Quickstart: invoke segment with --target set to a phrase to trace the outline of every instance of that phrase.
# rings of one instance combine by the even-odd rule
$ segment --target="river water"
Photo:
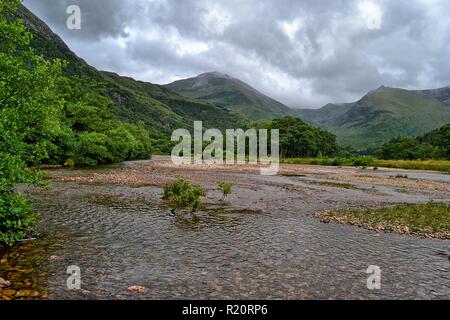
[[[320,195],[302,178],[273,178],[272,184],[264,183],[261,177],[240,174],[239,178],[248,184],[237,183],[232,203],[212,201],[194,217],[189,215],[173,216],[163,199],[161,188],[149,186],[138,187],[108,184],[88,184],[76,182],[53,182],[48,191],[29,189],[27,193],[42,218],[38,226],[41,236],[36,240],[17,246],[4,255],[0,268],[0,276],[11,280],[14,291],[27,288],[39,298],[62,299],[297,299],[386,299],[399,298],[450,299],[450,262],[445,254],[450,251],[450,241],[374,232],[350,226],[322,223],[312,216],[318,210],[334,208],[343,202],[357,204],[374,201],[375,196],[361,191],[322,187]],[[371,264],[381,267],[381,290],[367,289],[367,269]],[[81,290],[69,290],[66,283],[68,277],[67,268],[72,265],[79,266],[81,273]],[[291,188],[301,188],[297,193],[288,193],[276,183],[291,181]],[[134,285],[144,286],[148,290],[143,293],[133,293],[126,290]],[[376,201],[395,202],[390,195]]]

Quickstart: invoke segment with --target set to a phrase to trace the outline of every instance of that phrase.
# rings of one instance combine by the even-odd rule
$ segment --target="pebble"
[[[10,296],[14,296],[16,294],[16,290],[10,289],[8,290],[4,290],[1,292],[5,295]]]
[[[11,285],[10,281],[8,281],[2,278],[0,278],[0,289],[2,288],[6,288],[10,286]]]
[[[127,291],[131,292],[140,293],[144,293],[148,292],[148,289],[142,286],[134,285],[135,286],[131,286],[127,288]]]
[[[16,294],[15,296],[18,297],[37,297],[39,296],[39,292],[32,290],[19,290]]]

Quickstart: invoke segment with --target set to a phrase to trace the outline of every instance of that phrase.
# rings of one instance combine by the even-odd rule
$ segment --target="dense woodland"
[[[389,159],[398,160],[415,160],[419,159],[423,160],[432,159],[450,159],[450,124],[442,127],[424,135],[416,138],[410,137],[400,137],[392,140],[384,145],[378,150],[377,155],[379,158],[389,160]]]

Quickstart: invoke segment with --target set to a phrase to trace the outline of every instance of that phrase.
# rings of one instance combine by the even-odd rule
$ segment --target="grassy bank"
[[[383,231],[394,232],[402,234],[410,234],[428,237],[446,239],[450,239],[450,205],[446,204],[428,203],[429,204],[407,205],[401,205],[394,207],[375,209],[362,209],[346,210],[331,212],[322,212],[317,215],[322,221],[327,223],[331,222],[349,224],[380,232]]]
[[[446,172],[450,173],[450,161],[446,160],[375,160],[376,165],[380,167],[394,168],[407,169],[424,170],[428,170]]]
[[[293,164],[321,165],[330,166],[347,166],[370,167],[380,167],[404,169],[417,170],[430,170],[450,173],[450,160],[380,160],[369,157],[355,157],[353,158],[294,158],[288,159],[286,158],[281,160],[282,163]]]

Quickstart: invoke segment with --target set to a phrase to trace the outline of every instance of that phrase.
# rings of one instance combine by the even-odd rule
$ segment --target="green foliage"
[[[180,207],[192,207],[194,212],[201,203],[201,197],[205,195],[205,190],[201,186],[193,184],[181,177],[177,177],[176,182],[171,183],[164,185],[164,199],[169,200],[177,206]]]
[[[364,167],[373,166],[375,162],[373,158],[371,157],[354,157],[350,159],[351,161],[352,166],[360,167]]]
[[[249,119],[255,120],[266,119],[272,119],[294,114],[296,112],[281,103],[262,94],[253,88],[241,81],[230,77],[213,72],[201,75],[199,77],[181,80],[167,85],[167,88],[187,97],[195,98],[226,107],[228,109],[243,115]]]
[[[268,129],[279,129],[280,133],[280,155],[285,158],[306,157],[327,157],[336,155],[338,148],[335,135],[307,124],[300,119],[295,117],[288,116],[281,119],[275,119],[268,125]]]
[[[0,242],[9,245],[25,236],[35,217],[28,202],[19,194],[13,192],[17,184],[31,184],[43,187],[42,173],[29,169],[32,165],[43,164],[92,165],[148,157],[150,152],[150,141],[149,134],[142,123],[133,124],[122,122],[111,112],[112,100],[103,94],[104,86],[90,78],[73,76],[64,78],[61,71],[68,65],[57,59],[48,60],[37,54],[31,47],[33,36],[17,16],[23,8],[19,1],[1,1],[0,6]]]
[[[51,138],[58,123],[59,105],[54,94],[55,83],[62,66],[60,61],[48,61],[37,55],[28,47],[31,36],[26,30],[22,22],[14,18],[14,13],[21,3],[15,1],[1,1],[0,6],[0,245],[11,245],[16,241],[25,237],[36,217],[31,210],[31,206],[21,195],[14,192],[14,187],[19,183],[31,184],[42,186],[42,174],[27,168],[28,164],[36,164],[48,157],[48,150],[52,147]]]
[[[390,160],[415,160],[419,159],[423,160],[432,159],[450,159],[450,124],[426,134],[424,136],[416,138],[406,137],[396,138],[385,144],[377,151],[377,156],[382,159]]]
[[[151,149],[149,134],[142,122],[135,124],[126,123],[119,120],[111,111],[112,100],[100,94],[106,89],[101,84],[93,82],[88,78],[82,77],[60,77],[58,90],[63,101],[63,115],[62,120],[64,127],[59,136],[55,137],[55,142],[58,146],[61,153],[53,156],[52,160],[63,164],[67,158],[73,159],[75,164],[81,166],[91,166],[95,165],[149,157]]]
[[[437,153],[440,158],[450,159],[450,123],[444,126],[431,132],[426,134],[422,137],[419,137],[418,140],[422,143],[428,143],[438,149]],[[435,156],[436,158],[436,153]]]
[[[298,158],[282,159],[282,163],[297,164],[321,165],[326,166],[347,166],[366,167],[375,165],[376,163],[375,159],[371,157],[361,156],[355,157],[346,157],[348,158],[343,157],[325,158]]]
[[[332,212],[324,212],[317,215],[325,222],[331,222],[346,223],[376,230],[392,231],[402,233],[436,237],[450,239],[450,205],[430,202],[426,204],[404,204],[393,207],[374,209],[359,209],[343,210]]]
[[[227,197],[228,196],[232,193],[232,189],[233,185],[230,183],[226,183],[222,181],[219,181],[217,184],[219,188],[222,192],[223,194],[223,198]]]
[[[11,192],[0,192],[0,243],[9,246],[13,245],[16,242],[26,237],[30,228],[36,220],[37,216],[32,210],[30,203],[22,196]]]
[[[329,105],[321,109],[303,112],[299,115],[306,115],[305,119],[311,123],[336,134],[338,143],[343,146],[351,146],[359,150],[376,149],[397,136],[418,136],[450,122],[450,110],[447,106],[435,99],[423,95],[417,92],[392,88],[381,88],[371,92],[355,103],[343,105]]]
[[[209,103],[181,96],[162,86],[135,80],[112,73],[98,71],[79,58],[37,17],[22,6],[17,13],[33,26],[31,45],[36,51],[47,59],[60,59],[68,62],[62,72],[66,78],[66,83],[60,91],[64,98],[64,107],[70,119],[71,115],[77,119],[71,128],[75,133],[82,132],[96,132],[108,135],[105,126],[116,127],[105,119],[129,123],[138,123],[140,133],[136,134],[136,128],[125,128],[141,141],[141,146],[122,158],[133,158],[133,154],[138,153],[138,158],[147,157],[149,153],[143,149],[150,150],[147,138],[149,134],[152,141],[151,153],[164,154],[169,154],[174,144],[170,140],[170,135],[175,128],[192,128],[194,120],[203,120],[205,128],[215,128],[224,129],[238,127],[245,122],[244,117],[223,107]],[[77,137],[73,135],[63,126],[62,130],[55,139],[57,146],[52,148],[50,158],[52,163],[65,163],[65,157],[70,157],[79,165],[90,165],[102,162],[92,158],[76,157]],[[147,137],[142,139],[142,128],[148,130]],[[109,158],[120,159],[119,154],[114,154]]]
[[[376,160],[376,165],[380,167],[393,168],[397,168],[411,170],[425,170],[438,171],[450,173],[450,161],[446,160]]]

